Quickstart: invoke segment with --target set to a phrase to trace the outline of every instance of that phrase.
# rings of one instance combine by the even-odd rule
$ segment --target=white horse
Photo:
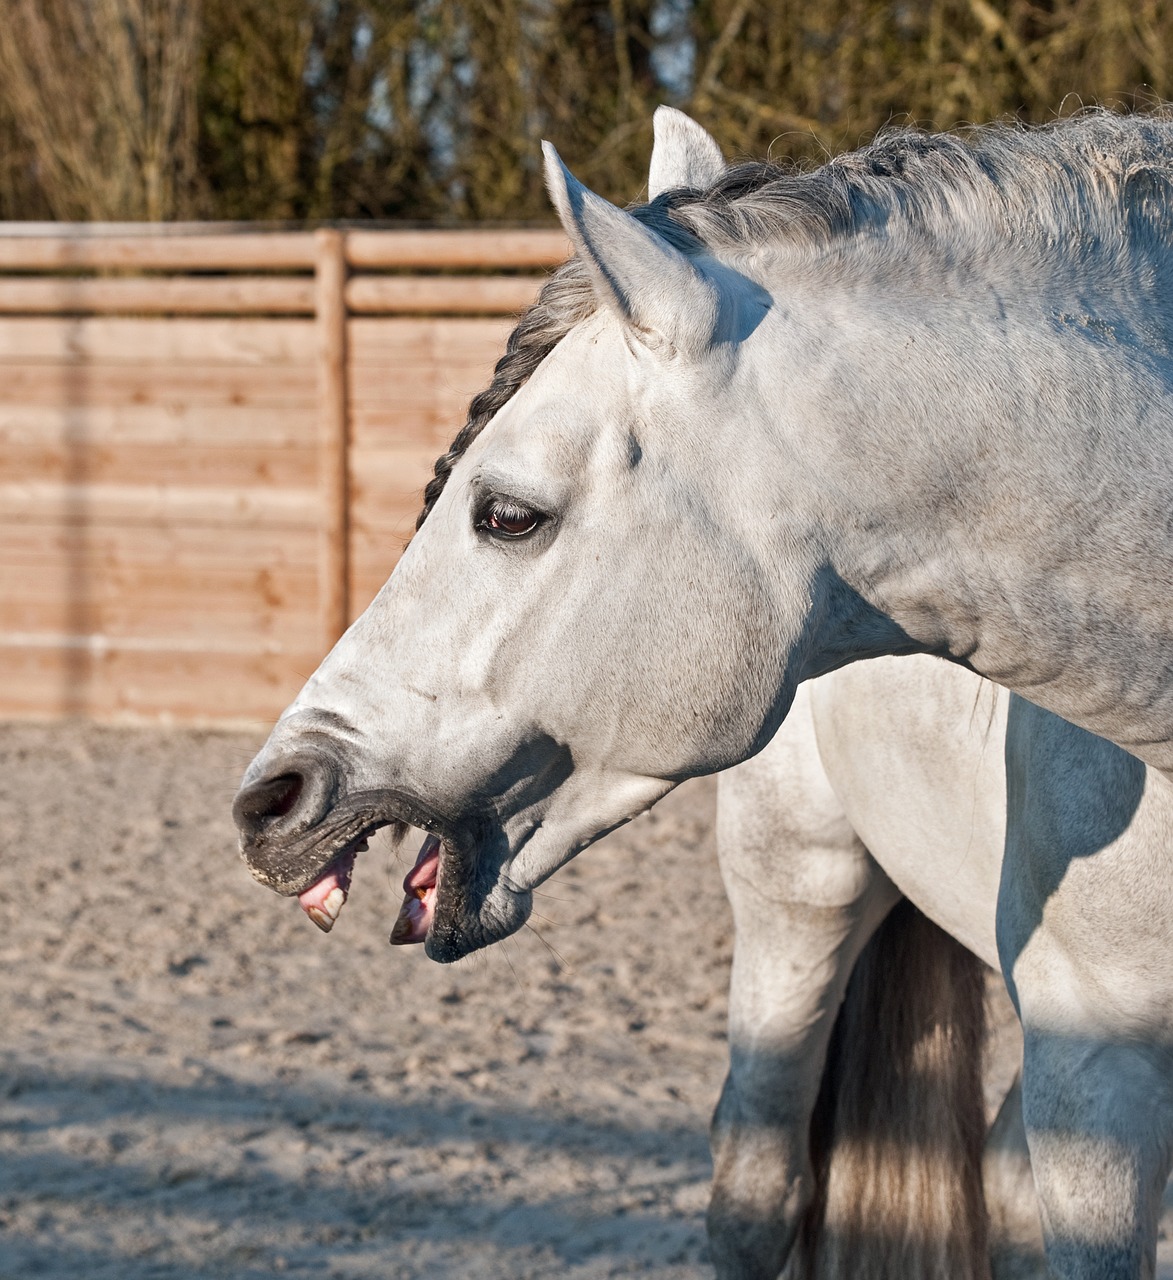
[[[1097,115],[1034,133],[996,127],[963,139],[901,133],[803,176],[758,164],[724,170],[709,143],[676,115],[661,115],[652,204],[625,213],[583,189],[547,148],[547,183],[577,253],[520,323],[498,372],[430,489],[428,517],[382,592],[318,668],[249,769],[235,808],[252,873],[329,924],[344,901],[353,857],[375,827],[408,820],[429,829],[393,936],[448,962],[520,928],[531,908],[533,888],[593,839],[655,802],[683,778],[737,765],[769,743],[803,681],[864,657],[925,652],[949,656],[1128,749],[1165,774],[1173,772],[1171,641],[1173,336],[1173,123]],[[1111,1276],[1078,1239],[1054,1236],[1051,1253],[1062,1275]],[[1060,1114],[1092,1113],[1099,1103],[1069,1071]]]
[[[1164,778],[1118,748],[952,665],[923,659],[858,664],[803,686],[786,723],[762,753],[720,777],[719,850],[736,926],[730,1021],[730,1070],[712,1129],[715,1173],[709,1232],[720,1276],[775,1278],[800,1240],[791,1276],[968,1280],[987,1275],[980,1168],[982,1117],[979,1068],[982,1016],[981,961],[1003,970],[1024,1029],[1023,1108],[1051,1268],[1060,1277],[1152,1277],[1159,1209],[1173,1154],[1173,896],[1167,871],[1173,795]],[[939,927],[891,909],[904,895]],[[836,1017],[839,1023],[831,1064],[823,1069]]]

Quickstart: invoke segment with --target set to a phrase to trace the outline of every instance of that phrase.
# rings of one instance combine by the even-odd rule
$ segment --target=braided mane
[[[534,303],[522,314],[507,340],[505,352],[496,364],[490,385],[471,400],[466,421],[449,448],[435,463],[433,473],[424,490],[424,504],[416,523],[416,531],[421,527],[444,488],[453,468],[492,418],[528,379],[544,358],[577,322],[588,317],[595,308],[589,280],[577,259],[571,258],[547,280]]]
[[[505,353],[496,364],[490,386],[471,400],[466,422],[447,451],[435,462],[433,476],[424,489],[424,504],[415,526],[419,529],[442,492],[453,468],[492,418],[525,383],[545,357],[576,324],[592,315],[596,308],[596,297],[589,277],[581,261],[573,257],[556,270],[544,284],[535,302],[523,313],[507,340]],[[664,194],[651,204],[630,208],[629,213],[650,224],[677,248],[695,254],[701,246],[693,236],[674,223],[664,224],[664,208],[700,197],[700,193],[682,190]]]
[[[955,256],[1055,255],[1132,275],[1157,258],[1173,258],[1173,118],[1164,110],[1141,116],[1122,116],[1098,109],[1035,129],[1002,122],[952,134],[933,134],[910,128],[895,131],[806,173],[766,161],[731,165],[708,190],[674,189],[628,211],[685,254],[754,252],[768,246],[809,258],[846,239],[907,234],[926,246],[945,243]],[[574,257],[554,272],[510,335],[489,387],[472,400],[466,422],[447,451],[436,461],[416,528],[422,526],[455,466],[480,433],[570,329],[593,313],[597,303],[585,266]]]

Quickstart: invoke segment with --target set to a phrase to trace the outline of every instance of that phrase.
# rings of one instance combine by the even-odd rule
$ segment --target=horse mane
[[[763,160],[732,164],[708,190],[676,189],[628,211],[688,255],[755,255],[770,247],[801,258],[821,255],[844,241],[901,236],[944,247],[954,261],[966,256],[1025,254],[1065,255],[1072,264],[1098,263],[1117,272],[1173,248],[1173,118],[1166,109],[1131,117],[1094,109],[1039,128],[1003,122],[940,135],[909,127],[888,131],[860,150],[841,154],[809,172]],[[466,422],[447,451],[437,460],[415,528],[421,527],[461,455],[570,329],[595,311],[594,291],[582,263],[574,257],[553,273],[510,335],[489,387],[472,400]]]
[[[424,506],[416,522],[417,532],[442,492],[452,469],[493,417],[533,373],[545,357],[576,324],[592,315],[597,306],[592,282],[579,258],[570,258],[547,279],[534,303],[522,314],[507,340],[505,353],[496,364],[490,386],[471,400],[466,422],[447,451],[435,462],[433,476],[424,488]],[[689,191],[667,193],[653,204],[633,207],[629,212],[650,224],[671,243],[685,252],[698,252],[698,240],[671,221],[661,226],[658,207],[669,195],[687,199]]]

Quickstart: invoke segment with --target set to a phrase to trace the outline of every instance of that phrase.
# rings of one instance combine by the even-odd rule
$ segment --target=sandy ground
[[[710,1277],[702,1224],[709,1172],[706,1125],[722,1079],[730,921],[714,860],[711,780],[691,784],[563,870],[539,901],[536,929],[450,969],[386,942],[412,846],[398,857],[377,840],[359,862],[353,895],[333,935],[320,935],[294,905],[255,886],[237,859],[228,808],[238,778],[260,739],[238,734],[0,725],[0,829],[6,885],[0,915],[0,1276],[135,1280],[273,1276],[506,1278],[648,1276],[677,1280]],[[1012,1035],[996,1069],[1004,1077],[1013,1064]]]

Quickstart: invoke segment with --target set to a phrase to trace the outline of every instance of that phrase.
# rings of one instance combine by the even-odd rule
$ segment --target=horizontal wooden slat
[[[107,522],[84,524],[55,520],[47,514],[42,518],[18,522],[0,522],[0,559],[5,563],[35,564],[41,561],[65,561],[82,570],[109,565],[169,565],[183,570],[226,567],[262,569],[274,565],[295,567],[300,574],[312,576],[317,566],[316,530],[244,525],[227,530],[223,526],[187,525],[158,526]]]
[[[308,648],[301,651],[285,644],[279,638],[267,638],[258,643],[249,638],[212,636],[187,636],[180,634],[165,634],[154,636],[115,636],[99,632],[75,633],[63,631],[47,631],[31,633],[12,631],[0,636],[0,661],[6,652],[17,651],[37,652],[56,648],[86,652],[99,656],[110,654],[142,654],[163,653],[181,655],[214,655],[239,656],[259,654],[277,656],[290,653],[303,653],[313,661],[316,650]]]
[[[162,364],[303,365],[314,358],[315,334],[312,320],[285,318],[226,318],[34,317],[0,317],[0,389],[4,361],[55,363],[71,361],[133,364],[137,366]]]
[[[155,229],[101,228],[33,227],[33,234],[15,234],[12,225],[0,225],[0,270],[37,270],[126,268],[169,270],[306,269],[314,265],[312,232],[204,232],[203,227]],[[346,258],[354,268],[457,269],[533,268],[557,266],[570,255],[568,237],[556,228],[483,230],[351,230],[346,233]]]
[[[60,519],[70,523],[113,522],[144,526],[207,525],[229,530],[242,526],[315,527],[317,518],[317,490],[170,486],[63,484],[47,481],[0,485],[0,520]]]
[[[558,229],[504,230],[453,230],[351,231],[347,232],[345,249],[347,261],[352,268],[455,269],[529,268],[557,266],[570,255],[570,245],[565,233]]]
[[[349,360],[352,367],[384,363],[392,352],[397,360],[422,361],[430,364],[483,358],[490,369],[502,352],[513,325],[512,319],[498,317],[452,318],[362,317],[351,319],[348,325],[348,344]]]
[[[226,586],[216,591],[191,589],[187,605],[173,597],[160,597],[136,601],[127,594],[99,594],[83,599],[25,596],[5,621],[4,632],[8,635],[32,637],[49,634],[100,634],[116,639],[182,636],[198,647],[229,644],[238,651],[263,649],[270,640],[278,646],[310,647],[318,637],[316,595],[297,604],[264,609],[251,604],[257,588],[244,584],[234,589]],[[199,626],[192,626],[198,612]]]
[[[438,350],[434,358],[389,346],[382,359],[370,360],[364,363],[351,362],[348,367],[352,390],[360,394],[377,392],[385,393],[390,378],[399,386],[407,379],[460,390],[464,393],[487,386],[491,379],[498,352],[496,347],[472,348],[457,347],[451,350]],[[3,368],[0,364],[0,379]]]
[[[86,715],[104,719],[197,723],[235,723],[273,720],[289,702],[323,656],[315,648],[279,653],[261,651],[223,652],[191,650],[182,637],[162,638],[150,650],[69,637],[73,644],[31,645],[7,642],[0,635],[0,715],[43,717]]]
[[[402,313],[492,314],[517,314],[525,310],[536,298],[541,282],[531,277],[411,277],[366,275],[353,277],[347,282],[344,293],[347,307],[356,314]]]
[[[305,269],[314,267],[313,233],[195,234],[147,235],[86,233],[82,227],[71,235],[47,236],[13,236],[0,224],[0,270],[15,271],[130,268],[149,270]]]
[[[0,404],[66,405],[80,409],[99,404],[165,404],[174,402],[235,405],[274,406],[315,403],[316,385],[313,367],[264,365],[234,367],[191,365],[167,365],[151,368],[125,364],[60,365],[54,368],[14,362],[0,364]]]
[[[403,496],[381,501],[364,513],[361,521],[357,509],[352,526],[355,540],[353,558],[356,570],[374,573],[380,582],[386,578],[414,533],[422,504],[418,494],[411,497]]]
[[[175,399],[163,404],[71,405],[0,404],[0,445],[63,447],[164,446],[181,455],[195,450],[246,447],[275,449],[311,447],[316,436],[316,405],[308,400],[259,409],[253,404],[204,404]]]
[[[270,568],[235,580],[227,574],[133,574],[90,575],[84,592],[71,590],[70,579],[44,575],[39,581],[28,571],[6,567],[5,574],[15,598],[1,609],[4,634],[33,637],[39,634],[102,634],[113,638],[181,636],[201,648],[230,643],[236,650],[262,646],[269,639],[279,646],[313,646],[318,635],[315,584],[293,583],[289,575]]]
[[[317,477],[317,451],[311,447],[275,449],[267,446],[209,445],[178,447],[173,444],[137,445],[92,444],[79,432],[76,437],[31,446],[5,444],[0,432],[0,474],[7,483],[56,480],[101,484],[144,485],[173,484],[208,486],[274,485],[312,489]]]
[[[311,315],[314,310],[314,291],[311,279],[251,277],[136,279],[112,279],[72,277],[26,279],[0,276],[0,313],[17,314],[129,313],[144,314],[264,314]]]
[[[286,230],[280,223],[236,220],[142,221],[97,220],[83,223],[51,220],[0,221],[0,235],[20,239],[62,239],[124,236],[133,239],[148,239],[199,235],[278,234]]]

